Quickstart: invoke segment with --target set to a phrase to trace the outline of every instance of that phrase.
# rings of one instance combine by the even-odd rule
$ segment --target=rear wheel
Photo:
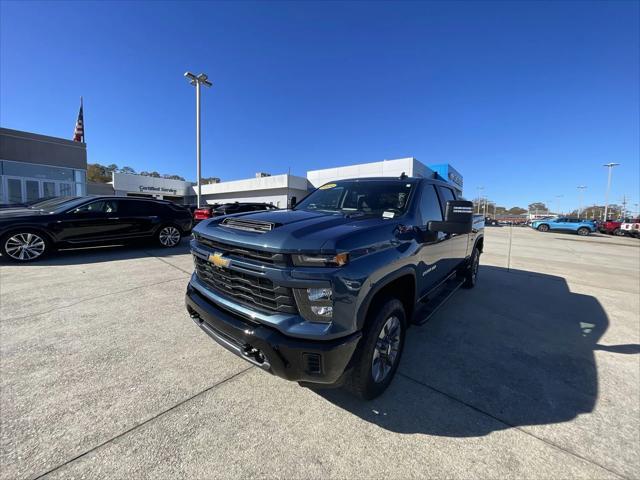
[[[43,257],[50,249],[50,243],[47,237],[42,233],[30,230],[23,230],[9,233],[1,238],[0,243],[0,249],[3,256],[12,261],[19,262],[26,262],[35,261]]]
[[[369,400],[381,395],[391,383],[399,364],[404,344],[406,324],[406,317],[403,305],[399,300],[392,298],[385,301],[377,308],[371,309],[364,333],[354,357],[352,370],[345,386],[353,393],[363,399]]]
[[[589,235],[590,231],[589,229],[585,227],[582,227],[577,230],[577,234],[582,236],[586,236]]]
[[[180,243],[181,237],[181,232],[176,226],[172,225],[164,225],[158,230],[157,237],[158,242],[162,247],[171,248],[176,246]]]
[[[542,224],[537,227],[537,230],[541,232],[545,232],[549,231],[549,226],[546,224]]]

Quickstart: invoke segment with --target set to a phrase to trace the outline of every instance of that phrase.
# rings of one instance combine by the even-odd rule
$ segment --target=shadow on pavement
[[[362,418],[394,432],[462,437],[487,435],[493,431],[524,425],[536,425],[566,422],[593,410],[598,396],[598,377],[593,350],[630,354],[638,353],[639,345],[602,346],[597,343],[608,327],[608,318],[600,303],[593,297],[571,292],[566,282],[559,277],[483,265],[480,270],[478,286],[472,290],[460,290],[425,326],[409,328],[402,362],[396,378],[386,393],[371,402],[362,402],[341,390],[315,390],[325,399]],[[468,407],[488,414],[482,417],[459,413]]]
[[[184,237],[178,246],[171,248],[163,248],[152,242],[138,242],[125,245],[116,245],[100,246],[61,250],[52,252],[42,259],[34,262],[19,263],[8,261],[0,256],[0,265],[11,265],[23,267],[38,266],[76,265],[98,263],[141,258],[152,256],[159,257],[166,257],[189,253],[189,237]]]

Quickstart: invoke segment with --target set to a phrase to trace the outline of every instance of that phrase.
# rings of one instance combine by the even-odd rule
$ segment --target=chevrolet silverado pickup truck
[[[457,199],[455,191],[446,182],[429,178],[411,178],[404,175],[398,178],[366,178],[336,181],[320,187],[291,209],[235,214],[203,221],[194,229],[191,247],[195,269],[186,291],[186,308],[195,323],[220,345],[263,370],[305,386],[346,387],[362,399],[371,399],[381,394],[389,385],[398,367],[409,324],[420,323],[460,286],[471,288],[475,285],[484,241],[484,223],[481,217],[474,219],[472,202]]]

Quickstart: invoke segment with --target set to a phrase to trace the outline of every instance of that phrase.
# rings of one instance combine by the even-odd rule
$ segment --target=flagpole
[[[86,145],[86,132],[84,119],[83,104],[83,98],[81,95],[81,104],[82,118],[83,136],[83,141]]]

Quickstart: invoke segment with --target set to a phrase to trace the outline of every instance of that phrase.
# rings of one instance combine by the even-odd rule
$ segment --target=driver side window
[[[422,225],[426,225],[430,221],[442,221],[443,217],[441,207],[434,185],[430,184],[426,184],[423,189],[421,197],[420,207],[420,211],[422,218]]]

